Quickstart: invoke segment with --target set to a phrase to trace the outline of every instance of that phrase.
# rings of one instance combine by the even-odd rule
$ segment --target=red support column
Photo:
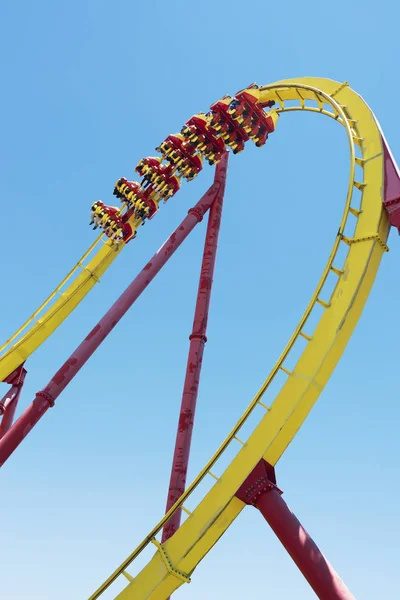
[[[216,167],[215,180],[221,179],[221,184],[217,197],[210,210],[206,235],[192,332],[189,338],[190,344],[177,433],[166,506],[166,513],[170,509],[185,490],[186,481],[190,450],[204,347],[207,340],[206,335],[209,308],[222,211],[228,159],[227,152]],[[172,536],[179,527],[181,519],[181,509],[178,509],[172,516],[163,529],[162,543]]]
[[[152,280],[205,214],[209,209],[218,193],[219,189],[225,180],[225,172],[221,169],[215,179],[214,183],[194,207],[190,209],[187,216],[159,250],[72,354],[53,377],[43,390],[39,391],[32,403],[19,418],[0,441],[0,468],[47,410],[54,405],[56,399],[99,346]]]
[[[0,415],[2,415],[0,426],[0,439],[2,438],[12,425],[15,413],[18,403],[24,382],[27,371],[24,368],[22,364],[4,380],[5,383],[11,384],[11,388],[0,401]]]
[[[275,485],[274,469],[266,461],[261,460],[239,489],[236,495],[241,500],[258,508],[319,598],[323,600],[356,600],[315,543],[289,508],[281,496],[282,492]]]

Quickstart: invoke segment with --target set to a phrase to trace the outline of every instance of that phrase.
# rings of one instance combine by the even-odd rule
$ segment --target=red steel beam
[[[383,147],[384,165],[384,198],[383,203],[388,213],[390,224],[396,227],[400,233],[400,175],[398,167],[384,136],[382,133],[381,138]]]
[[[12,385],[9,391],[5,394],[3,398],[0,402],[0,414],[2,414],[2,418],[0,424],[0,439],[2,438],[12,425],[14,418],[15,413],[22,389],[22,385]]]
[[[281,496],[282,492],[276,486],[274,470],[266,461],[261,460],[239,489],[236,496],[247,504],[253,505],[259,510],[302,573],[318,597],[324,600],[356,600],[315,543],[289,508]]]
[[[18,419],[0,441],[0,468],[50,407],[54,406],[55,400],[75,376],[160,270],[210,208],[225,178],[226,168],[221,167],[216,174],[213,184],[194,207],[190,209],[186,217],[169,238],[148,263],[72,354],[43,389],[37,393],[35,398],[31,404]]]
[[[192,332],[189,338],[190,342],[187,365],[173,459],[166,508],[167,513],[185,490],[190,450],[204,349],[207,340],[206,334],[210,301],[222,211],[228,159],[228,153],[226,153],[217,166],[215,175],[217,179],[221,173],[222,182],[217,196],[210,210],[203,254]],[[181,519],[181,509],[178,509],[172,516],[163,529],[162,543],[172,536],[179,527]]]
[[[2,438],[12,425],[24,382],[25,378],[27,372],[22,364],[3,381],[11,385],[9,390],[0,401],[0,415],[2,415],[0,426],[0,439]]]

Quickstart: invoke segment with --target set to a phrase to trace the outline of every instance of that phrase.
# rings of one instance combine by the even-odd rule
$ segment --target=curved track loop
[[[332,373],[352,334],[373,284],[383,254],[387,249],[386,242],[389,230],[389,222],[382,203],[384,170],[382,142],[379,127],[372,112],[362,99],[346,84],[319,78],[304,78],[278,82],[262,88],[261,103],[273,99],[278,103],[280,112],[303,110],[321,113],[337,120],[346,130],[350,152],[349,183],[342,220],[324,271],[307,308],[291,338],[269,375],[234,428],[208,463],[179,500],[136,549],[89,599],[96,600],[122,573],[131,583],[117,596],[118,600],[163,600],[185,582],[189,582],[194,569],[214,545],[245,506],[234,494],[262,457],[274,466],[301,426]],[[218,480],[174,535],[161,546],[156,537],[173,512],[183,505],[200,483],[208,475]],[[125,571],[129,565],[150,542],[158,548],[152,559],[134,578]],[[244,445],[237,437],[241,428],[257,405],[261,405],[265,410],[265,414]],[[287,374],[287,379],[270,408],[261,402],[263,395],[280,370]],[[221,477],[217,478],[210,470],[231,444],[237,444],[238,452]],[[299,336],[306,340],[305,350],[291,371],[284,366]],[[307,323],[317,304],[325,308],[314,332],[307,330]],[[334,273],[338,282],[329,298],[323,294],[329,273]],[[348,252],[343,265],[335,261],[339,248],[343,243]],[[354,219],[354,232],[350,237],[344,233],[351,224],[350,219]],[[356,169],[361,171],[360,182],[355,179]],[[286,104],[295,99],[298,105]]]

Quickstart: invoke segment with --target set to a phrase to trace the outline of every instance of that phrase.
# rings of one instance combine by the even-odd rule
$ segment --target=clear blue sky
[[[265,84],[282,78],[311,75],[349,81],[374,109],[395,155],[400,158],[398,43],[399,8],[395,4],[340,0],[335,4],[287,1],[284,5],[262,2],[159,2],[96,1],[22,2],[3,0],[0,9],[2,66],[0,186],[3,214],[0,340],[12,333],[56,286],[95,237],[88,224],[90,204],[97,199],[113,204],[112,187],[119,176],[133,177],[133,169],[140,158],[151,154],[167,134],[178,131],[185,120],[226,93],[233,93],[253,81]],[[163,515],[205,228],[203,223],[194,233],[1,471],[2,541],[0,547],[0,575],[3,600],[85,599]],[[235,422],[277,358],[299,318],[324,265],[337,230],[347,181],[347,152],[343,131],[328,119],[292,113],[281,118],[279,128],[262,151],[252,147],[231,160],[189,477],[193,478]],[[277,477],[286,499],[359,600],[398,599],[399,521],[399,324],[398,313],[400,249],[398,234],[394,230],[377,281],[358,327],[338,367],[307,422],[277,467]],[[191,584],[180,589],[175,598],[195,600],[254,597],[305,600],[315,597],[256,510],[247,509],[197,569]],[[68,322],[28,362],[29,375],[20,409],[26,406],[192,206],[211,181],[213,171],[208,167],[144,228]]]

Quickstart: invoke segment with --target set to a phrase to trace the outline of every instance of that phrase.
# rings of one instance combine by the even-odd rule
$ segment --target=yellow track
[[[337,120],[346,129],[350,152],[350,169],[348,190],[342,220],[324,271],[304,315],[275,366],[237,424],[208,463],[180,499],[126,560],[89,599],[95,600],[122,574],[130,581],[126,588],[117,596],[118,600],[163,600],[190,578],[195,568],[246,505],[234,496],[239,487],[262,457],[274,466],[301,426],[332,373],[352,334],[373,284],[383,253],[388,249],[386,243],[389,230],[389,223],[383,204],[383,151],[379,127],[369,107],[348,85],[325,79],[304,78],[297,80],[287,80],[263,87],[261,102],[273,99],[278,103],[280,112],[303,110],[321,113]],[[173,536],[161,546],[155,537],[176,509],[182,505],[206,476],[216,478],[216,483]],[[126,572],[127,567],[150,542],[158,548],[149,563],[134,578]],[[244,444],[238,437],[241,428],[258,403],[265,409],[265,415]],[[270,408],[262,403],[262,396],[280,369],[287,374],[287,379]],[[230,444],[237,444],[238,452],[221,477],[217,477],[210,471]],[[285,362],[300,335],[307,343],[304,351],[291,373],[285,366]],[[317,303],[325,309],[314,332],[307,330],[307,322]],[[337,283],[330,297],[324,296],[324,287],[330,272],[337,276]],[[344,264],[337,264],[335,260],[339,247],[344,244],[348,251]],[[348,219],[353,219],[355,227],[351,237],[343,235]],[[356,165],[360,166],[363,177],[355,180]],[[284,104],[289,100],[298,100],[298,106]],[[355,204],[354,191],[362,198]]]
[[[57,328],[73,311],[104,273],[119,253],[124,245],[124,243],[111,247],[111,243],[105,235],[101,235],[92,245],[60,284],[37,310],[27,321],[0,349],[0,383],[30,356]]]

